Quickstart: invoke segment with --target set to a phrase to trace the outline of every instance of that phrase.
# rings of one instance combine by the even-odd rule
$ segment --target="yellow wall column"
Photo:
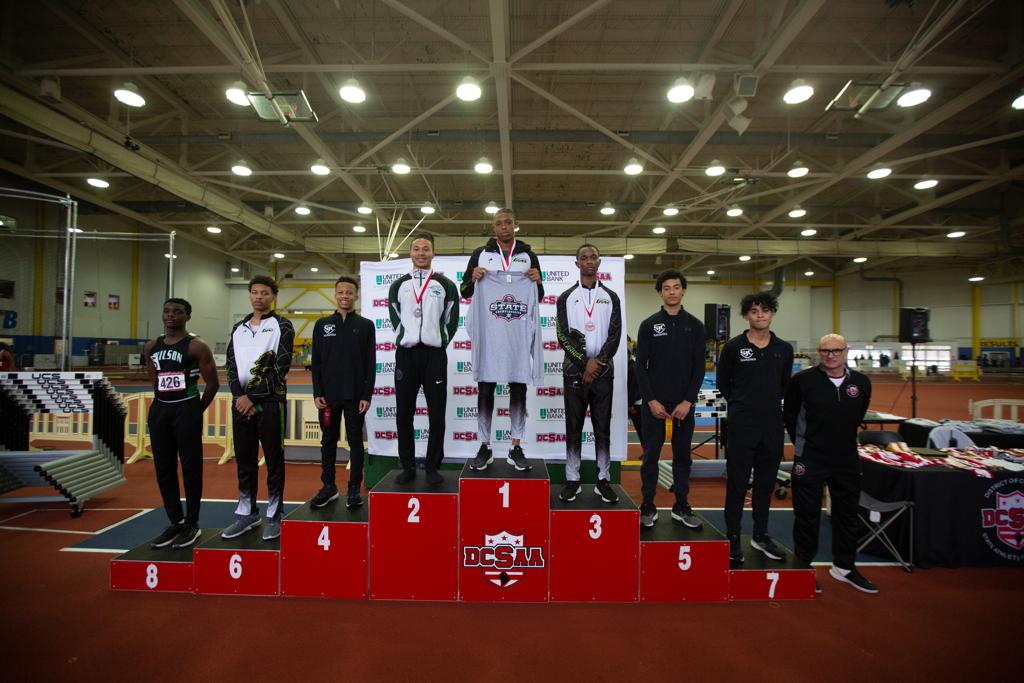
[[[832,332],[837,334],[840,333],[840,319],[839,304],[838,281],[834,278],[832,282]]]
[[[976,359],[980,356],[981,296],[981,288],[977,285],[971,285],[971,311],[972,333],[972,359]]]
[[[139,304],[138,300],[140,267],[140,247],[138,242],[132,243],[132,272],[130,306],[130,335],[132,339],[138,339],[138,314]]]

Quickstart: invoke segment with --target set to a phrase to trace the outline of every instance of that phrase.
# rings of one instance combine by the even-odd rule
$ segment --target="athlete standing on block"
[[[778,338],[769,328],[779,305],[776,297],[767,291],[745,296],[741,302],[741,314],[748,322],[750,329],[728,341],[722,348],[717,365],[717,386],[728,403],[727,478],[725,505],[725,519],[731,562],[744,562],[740,541],[743,507],[750,477],[753,470],[753,491],[752,498],[753,532],[751,546],[773,560],[784,560],[783,551],[767,533],[771,496],[783,453],[784,429],[782,414],[782,400],[792,372],[793,350],[790,344]]]
[[[566,434],[565,484],[559,498],[568,502],[574,501],[580,490],[580,473],[583,425],[588,406],[590,410],[595,440],[595,454],[599,472],[596,490],[604,502],[615,504],[619,500],[610,484],[610,434],[614,381],[613,360],[621,339],[621,310],[618,296],[599,282],[597,276],[601,261],[598,250],[594,245],[584,244],[576,251],[576,264],[580,272],[580,282],[562,293],[557,299],[557,337],[565,352],[563,367],[563,382]]]
[[[673,488],[676,500],[671,512],[672,518],[691,528],[702,528],[702,523],[688,504],[689,478],[692,462],[691,445],[695,422],[692,406],[697,399],[704,375],[704,355],[705,333],[702,322],[681,307],[687,284],[686,278],[678,271],[668,269],[658,276],[655,286],[663,301],[662,309],[642,322],[638,331],[635,371],[643,402],[641,423],[644,447],[641,470],[642,487],[641,524],[648,528],[656,524],[658,512],[654,502],[658,477],[658,463],[665,438],[665,422],[672,419],[672,470]]]
[[[186,299],[170,298],[163,305],[164,334],[146,344],[143,351],[147,372],[153,383],[154,399],[147,417],[157,482],[166,512],[171,523],[152,543],[152,547],[159,548],[169,545],[175,548],[188,547],[201,536],[198,522],[203,486],[203,454],[202,433],[203,413],[212,402],[219,388],[219,381],[211,350],[206,343],[185,329],[193,308]],[[179,456],[186,499],[187,513],[183,514],[177,472]],[[198,379],[201,374],[205,386],[202,397],[198,393]]]
[[[312,337],[312,378],[314,402],[320,412],[322,435],[321,449],[322,487],[310,502],[313,508],[323,507],[339,497],[334,474],[341,422],[344,418],[350,457],[350,469],[346,500],[347,507],[353,508],[361,505],[360,487],[363,479],[364,456],[363,437],[364,416],[370,405],[375,382],[376,335],[374,323],[354,311],[358,290],[358,282],[350,276],[340,276],[335,286],[336,313],[316,321]]]
[[[516,240],[515,233],[520,226],[512,209],[504,208],[496,212],[493,223],[494,237],[473,252],[466,267],[460,289],[463,298],[472,298],[479,282],[490,272],[507,284],[513,284],[514,273],[524,276],[536,285],[538,303],[544,295],[539,260],[528,244]],[[490,444],[491,428],[496,381],[478,381],[478,434],[481,444],[477,455],[471,462],[470,469],[483,470],[494,460]],[[513,381],[509,383],[512,444],[507,460],[520,471],[533,468],[527,461],[521,446],[521,440],[525,432],[526,410],[526,382]],[[510,365],[529,363],[531,348],[515,348],[513,356],[506,360]],[[474,355],[493,353],[486,348],[489,340],[472,338]],[[474,376],[479,373],[474,364]]]
[[[396,396],[396,425],[400,463],[403,470],[397,477],[397,483],[404,484],[415,479],[415,447],[413,429],[417,396],[421,386],[427,403],[429,432],[426,455],[426,477],[429,484],[439,484],[444,480],[439,471],[444,452],[445,415],[447,400],[447,361],[446,348],[458,330],[459,310],[458,290],[451,280],[431,268],[433,256],[433,235],[421,232],[413,238],[410,249],[413,271],[393,282],[388,293],[389,312],[397,346],[395,378]]]
[[[272,310],[278,293],[277,283],[269,276],[256,276],[249,282],[249,299],[253,311],[233,327],[227,351],[227,378],[234,400],[232,415],[235,457],[239,488],[239,501],[236,511],[236,520],[222,532],[222,538],[234,538],[259,525],[260,517],[257,504],[259,448],[262,444],[267,470],[268,504],[263,539],[270,540],[279,537],[285,479],[284,448],[283,444],[286,415],[286,377],[291,365],[294,334],[292,323]]]

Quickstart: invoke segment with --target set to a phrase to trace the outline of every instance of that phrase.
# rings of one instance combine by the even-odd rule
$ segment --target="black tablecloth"
[[[915,564],[922,567],[994,566],[999,565],[1024,566],[1024,473],[994,474],[992,479],[979,477],[970,472],[937,466],[914,469],[895,467],[862,459],[862,490],[880,501],[909,500],[915,502],[913,535]],[[909,521],[905,516],[887,529],[898,548],[909,548]]]
[[[966,433],[976,445],[980,447],[1011,448],[1024,448],[1024,435],[1016,434],[1007,434],[986,430],[979,433]],[[927,446],[928,435],[932,427],[908,423],[904,423],[899,426],[898,430],[905,442],[911,446],[923,447]]]

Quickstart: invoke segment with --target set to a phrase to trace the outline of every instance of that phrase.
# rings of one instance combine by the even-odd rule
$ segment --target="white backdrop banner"
[[[574,256],[540,256],[545,295],[540,308],[544,353],[544,387],[527,387],[528,420],[522,445],[527,456],[558,460],[565,458],[565,429],[562,374],[564,353],[556,338],[556,300],[559,295],[579,280]],[[362,262],[361,267],[361,313],[376,324],[376,385],[372,402],[366,418],[369,453],[397,456],[396,404],[394,376],[396,347],[387,308],[388,291],[392,283],[413,268],[409,258],[380,263]],[[460,301],[459,329],[448,349],[448,395],[444,447],[446,459],[474,457],[480,444],[477,433],[477,387],[473,379],[471,363],[471,342],[465,329],[465,317],[469,300]],[[625,460],[627,448],[627,364],[625,328],[614,361],[614,397],[611,430],[611,452],[613,460]],[[496,456],[504,455],[511,444],[508,385],[497,385],[491,442]],[[624,280],[624,260],[620,257],[602,257],[601,282],[619,295],[622,319],[626,321]],[[414,419],[414,434],[417,457],[425,455],[428,433],[427,408],[421,391]],[[444,274],[459,285],[469,256],[438,256],[433,259],[434,270]],[[594,435],[589,415],[585,421],[583,439],[583,459],[594,460]]]

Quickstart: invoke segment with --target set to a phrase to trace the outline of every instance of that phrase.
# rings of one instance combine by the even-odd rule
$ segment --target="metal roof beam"
[[[467,42],[431,20],[405,5],[397,0],[379,0],[384,4],[443,38],[477,58],[484,63],[489,63],[488,58]]]
[[[490,29],[493,55],[492,72],[494,76],[498,119],[504,199],[504,207],[513,207],[513,185],[512,181],[513,159],[510,137],[511,82],[509,75],[509,67],[508,4],[507,0],[489,0],[490,16]]]
[[[594,2],[554,27],[524,47],[508,58],[508,63],[515,63],[524,57],[605,6],[609,4],[612,0],[595,0]]]

